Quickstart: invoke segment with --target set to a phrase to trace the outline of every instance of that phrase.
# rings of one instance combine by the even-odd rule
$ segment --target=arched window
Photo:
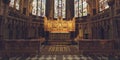
[[[10,5],[10,7],[14,7],[14,1],[16,0],[11,0],[10,3],[9,7]]]
[[[33,6],[32,10],[32,14],[35,15],[44,17],[45,15],[45,8],[46,0],[33,0],[32,8]]]
[[[87,5],[88,5],[86,1],[87,0],[74,0],[75,8],[75,17],[78,17],[87,16]]]
[[[109,6],[107,2],[107,0],[99,0],[99,11],[102,11],[108,8],[109,8]]]
[[[16,4],[15,7],[18,11],[19,9],[20,0],[16,0]]]
[[[54,0],[54,18],[56,18],[60,17],[65,18],[66,14],[66,0]]]
[[[38,0],[33,0],[32,7],[32,14],[35,15],[36,15],[37,9],[37,3],[36,5],[37,1]]]
[[[15,8],[15,9],[19,10],[19,6],[20,0],[11,0],[9,6]],[[15,6],[16,7],[14,7],[14,6]]]

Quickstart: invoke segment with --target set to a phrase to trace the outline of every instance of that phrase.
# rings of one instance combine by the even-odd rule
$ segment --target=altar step
[[[48,42],[49,45],[70,45],[72,43],[70,42]]]
[[[50,40],[46,42],[48,43],[46,44],[51,45],[71,45],[72,44],[72,40],[63,41],[61,40],[62,41],[58,40]]]
[[[62,54],[67,55],[72,54],[73,55],[77,55],[78,54],[79,56],[78,52],[79,54],[78,46],[76,45],[46,45],[45,47],[41,49],[41,54],[44,55],[64,55]]]

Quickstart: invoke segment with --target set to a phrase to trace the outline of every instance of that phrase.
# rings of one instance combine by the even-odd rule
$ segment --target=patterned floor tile
[[[77,55],[64,55],[63,58],[63,60],[80,60],[80,57]]]
[[[56,60],[56,55],[43,55],[38,59],[41,60]]]
[[[94,56],[94,57],[91,56],[84,56],[84,55],[41,55],[39,58],[38,56],[33,56],[33,57],[28,56],[28,57],[20,56],[19,57],[10,57],[10,59],[7,59],[5,58],[4,59],[0,57],[0,60],[118,60],[118,59],[116,59],[115,58],[113,59],[113,58],[110,58],[105,56]],[[94,58],[95,57],[95,58]]]

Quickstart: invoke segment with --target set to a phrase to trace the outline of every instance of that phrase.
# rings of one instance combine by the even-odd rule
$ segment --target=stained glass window
[[[78,17],[87,16],[87,5],[88,5],[86,1],[87,0],[74,0],[75,10],[75,17]]]
[[[35,11],[37,11],[37,15],[40,16],[41,16],[42,4],[42,0],[38,0],[38,6],[36,5],[38,10]],[[37,2],[36,3],[37,5]]]
[[[87,2],[84,0],[83,3],[83,16],[87,16]]]
[[[99,3],[99,10],[102,11],[108,8],[109,8],[109,6],[107,2],[107,0],[100,0]]]
[[[34,15],[36,15],[44,17],[45,15],[45,8],[46,0],[33,0],[32,8],[33,6],[32,13]]]
[[[75,17],[78,17],[78,13],[79,9],[78,6],[79,2],[78,4],[79,0],[74,0],[75,8]]]
[[[18,11],[19,9],[19,4],[20,0],[16,0],[16,5],[15,6],[17,7],[15,7]]]
[[[41,16],[45,16],[45,10],[46,0],[42,0],[42,7],[40,8],[42,8],[41,12]]]
[[[17,9],[18,10],[19,10],[19,6],[20,0],[11,0],[9,6]],[[14,6],[15,4],[15,8]]]
[[[54,2],[54,17],[56,18],[60,17],[65,18],[66,14],[65,12],[66,8],[66,0],[54,0],[55,4]]]
[[[37,0],[33,0],[32,8],[33,6],[32,10],[32,14],[35,15],[36,15],[37,9]]]
[[[14,7],[14,1],[16,0],[11,0],[9,5],[10,7]]]

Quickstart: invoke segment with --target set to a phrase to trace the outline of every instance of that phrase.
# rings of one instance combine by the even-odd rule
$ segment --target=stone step
[[[72,44],[72,41],[70,40],[49,40],[48,43],[50,45],[68,45]]]
[[[72,43],[70,42],[48,42],[48,44],[53,45],[70,45]]]

